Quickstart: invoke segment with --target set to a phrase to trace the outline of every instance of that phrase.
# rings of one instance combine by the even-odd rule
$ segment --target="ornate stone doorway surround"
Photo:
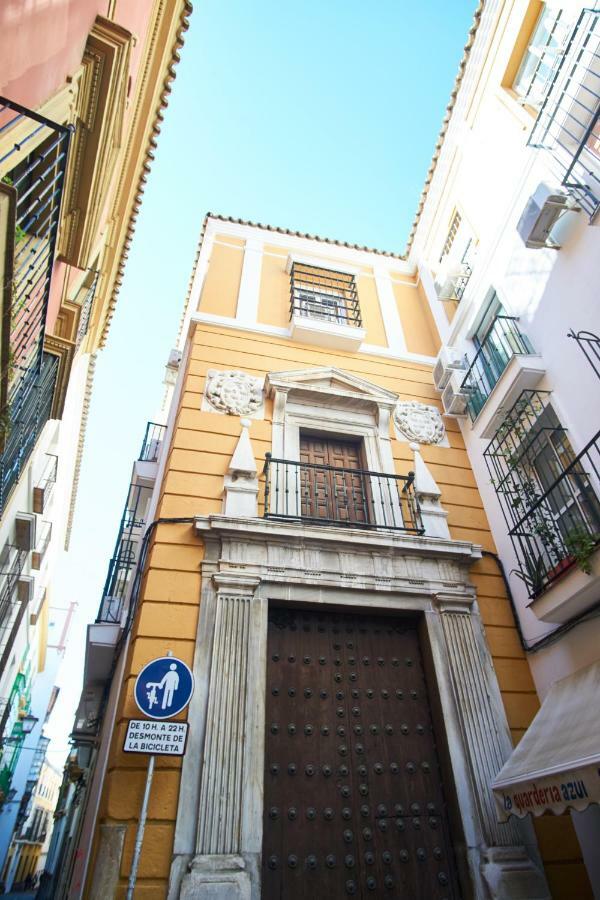
[[[202,594],[194,663],[196,689],[189,712],[190,734],[183,768],[168,898],[217,898],[259,900],[262,838],[267,616],[269,600],[288,604],[419,613],[423,637],[437,691],[454,791],[460,802],[455,809],[464,843],[456,847],[465,894],[479,898],[549,898],[530,823],[497,824],[490,784],[512,749],[507,722],[468,571],[481,552],[475,544],[438,538],[220,516],[197,518],[196,528],[206,547],[202,568]]]

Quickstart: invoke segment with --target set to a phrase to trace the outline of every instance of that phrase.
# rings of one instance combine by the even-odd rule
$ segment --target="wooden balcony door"
[[[369,523],[369,491],[368,478],[363,471],[362,441],[343,438],[329,438],[300,434],[300,456],[301,468],[300,479],[301,501],[301,514],[303,518],[321,519],[343,524],[365,525]]]

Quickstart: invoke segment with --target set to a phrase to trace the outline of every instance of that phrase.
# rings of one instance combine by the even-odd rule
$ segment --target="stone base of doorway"
[[[251,900],[252,891],[251,876],[247,869],[246,862],[243,857],[235,855],[199,855],[194,858],[191,864],[189,873],[184,876],[179,896],[181,900]]]
[[[524,847],[492,847],[486,849],[483,854],[482,873],[491,898],[495,900],[552,900],[543,872],[535,866]]]

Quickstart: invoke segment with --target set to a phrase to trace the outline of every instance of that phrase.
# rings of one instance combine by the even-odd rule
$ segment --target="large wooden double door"
[[[363,473],[361,442],[343,438],[335,439],[318,437],[300,434],[300,463],[301,517],[346,524],[365,525],[370,521],[368,476]]]
[[[264,900],[336,900],[350,896],[440,900],[460,897],[452,850],[417,631],[413,620],[274,609],[269,613],[267,681],[265,782],[262,890]]]

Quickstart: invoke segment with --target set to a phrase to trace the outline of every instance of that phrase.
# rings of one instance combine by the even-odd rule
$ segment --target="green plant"
[[[527,586],[530,596],[533,597],[540,593],[544,586],[546,579],[546,565],[542,556],[534,557],[526,556],[524,561],[525,571],[518,569],[511,570],[511,574],[513,574],[521,580]]]
[[[5,175],[1,180],[3,184],[4,183],[8,185],[12,186],[13,184],[12,178],[8,175]]]
[[[15,227],[15,243],[17,244],[26,238],[27,234],[25,230],[21,226],[17,224]]]
[[[0,413],[0,442],[5,440],[10,434],[12,427],[12,421],[10,405],[7,405]]]
[[[583,528],[579,527],[569,531],[565,538],[565,544],[570,554],[575,560],[581,571],[589,575],[592,573],[590,560],[600,540],[600,534],[592,534]]]

